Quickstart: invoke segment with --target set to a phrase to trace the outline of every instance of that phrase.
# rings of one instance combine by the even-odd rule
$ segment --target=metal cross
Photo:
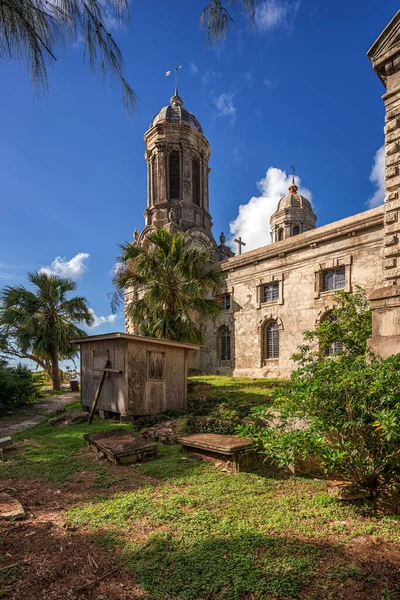
[[[173,69],[175,72],[175,96],[178,96],[178,71],[183,67],[178,65]],[[169,76],[172,72],[172,70],[166,72],[166,76]]]
[[[242,246],[246,246],[246,243],[243,242],[241,238],[241,237],[238,238],[233,241],[236,242],[238,245],[238,254],[241,255],[242,251]]]

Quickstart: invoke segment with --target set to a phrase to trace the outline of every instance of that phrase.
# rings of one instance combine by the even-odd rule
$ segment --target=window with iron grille
[[[283,240],[283,236],[284,232],[283,228],[280,228],[278,231],[278,241],[282,241]]]
[[[324,348],[326,356],[333,356],[337,353],[342,351],[343,350],[343,346],[342,342],[338,341],[335,341]],[[333,313],[328,313],[324,318],[323,320],[333,322],[337,321],[337,317],[332,314]]]
[[[193,158],[192,163],[192,195],[193,203],[200,206],[200,163],[197,158]]]
[[[345,288],[345,268],[343,267],[337,269],[333,269],[322,273],[322,291],[330,291],[338,289],[342,289]]]
[[[219,301],[221,309],[222,310],[226,311],[230,310],[231,304],[231,299],[230,294],[225,294],[220,297]]]
[[[279,329],[277,321],[271,321],[265,329],[265,358],[270,359],[275,359],[279,358]]]
[[[158,168],[157,157],[155,157],[152,162],[152,188],[153,202],[156,202],[158,198]]]
[[[169,156],[169,199],[180,199],[180,156],[178,151],[172,151]]]
[[[297,225],[296,224],[293,228],[292,235],[295,236],[299,234],[300,234],[300,227]]]
[[[275,282],[277,283],[272,283],[264,285],[262,289],[262,302],[270,302],[275,301],[279,299],[279,283]]]
[[[231,360],[230,329],[226,326],[222,326],[219,332],[219,356],[221,361],[227,361]]]
[[[339,352],[343,351],[343,346],[342,342],[336,341],[325,348],[325,354],[328,356],[333,356]]]

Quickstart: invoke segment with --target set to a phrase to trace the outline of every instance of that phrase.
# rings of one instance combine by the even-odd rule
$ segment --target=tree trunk
[[[60,384],[59,363],[58,354],[58,350],[56,346],[57,345],[53,345],[51,349],[51,358],[52,374],[53,390],[58,391],[61,389]]]

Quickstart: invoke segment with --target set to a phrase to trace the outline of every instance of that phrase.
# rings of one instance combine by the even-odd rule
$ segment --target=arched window
[[[169,200],[175,199],[180,200],[180,157],[179,152],[174,151],[169,154]]]
[[[282,241],[283,239],[283,232],[284,234],[283,228],[280,228],[278,231],[278,241]]]
[[[219,331],[219,357],[221,361],[231,361],[231,348],[230,331],[227,326],[222,326]]]
[[[200,206],[200,161],[196,158],[192,158],[192,195],[193,203]]]
[[[279,327],[277,321],[271,321],[265,328],[265,359],[275,359],[279,358]]]
[[[292,235],[295,236],[299,234],[300,232],[300,227],[297,225],[293,226],[293,228]]]
[[[339,352],[343,351],[343,345],[341,341],[336,341],[328,345],[323,348],[324,351],[326,356],[333,356]],[[335,322],[338,319],[330,312],[324,316],[323,321]]]
[[[158,197],[158,166],[157,157],[154,157],[153,161],[152,162],[152,189],[153,203],[157,201]]]

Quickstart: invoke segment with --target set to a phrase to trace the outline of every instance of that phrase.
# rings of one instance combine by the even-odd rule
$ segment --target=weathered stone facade
[[[230,295],[230,306],[228,310],[221,310],[220,316],[206,326],[207,352],[202,353],[201,370],[205,372],[232,373],[236,376],[257,377],[287,377],[293,369],[293,362],[289,359],[302,341],[302,332],[312,328],[332,310],[334,290],[323,291],[323,275],[334,271],[343,273],[343,289],[350,292],[357,286],[364,288],[368,295],[381,283],[381,262],[380,257],[384,224],[384,210],[382,206],[368,211],[237,256],[221,263],[221,268],[226,275],[225,293]],[[266,357],[267,329],[270,323],[276,323],[278,330],[278,356],[274,358]],[[225,325],[231,331],[231,361],[222,360],[219,333]],[[274,283],[278,298],[264,302],[263,288]]]
[[[192,366],[202,372],[230,374],[251,377],[288,377],[293,368],[292,355],[302,341],[302,332],[314,328],[317,323],[328,316],[333,307],[333,299],[336,288],[351,292],[360,285],[370,297],[373,314],[373,336],[369,346],[384,357],[400,351],[400,10],[367,53],[386,88],[383,98],[386,106],[386,196],[385,205],[315,229],[316,217],[308,200],[299,194],[294,179],[287,196],[279,200],[276,211],[271,218],[271,244],[237,256],[225,245],[225,235],[221,235],[219,247],[212,236],[208,192],[208,177],[209,145],[196,118],[182,107],[182,101],[176,93],[171,102],[154,117],[145,138],[149,177],[148,204],[145,212],[146,226],[136,241],[140,243],[150,229],[157,227],[168,227],[188,231],[194,242],[212,249],[225,276],[225,286],[220,290],[221,312],[215,320],[204,324],[206,346]],[[171,189],[171,177],[176,177],[177,172],[179,181]],[[130,300],[132,291],[126,290],[126,300]]]

